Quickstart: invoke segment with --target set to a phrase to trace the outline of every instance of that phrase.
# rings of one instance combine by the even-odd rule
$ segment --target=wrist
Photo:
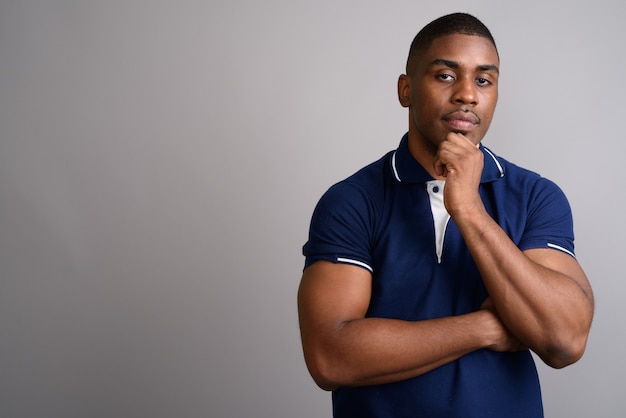
[[[496,346],[502,338],[502,331],[503,333],[502,325],[495,313],[488,309],[481,309],[475,312],[476,317],[474,322],[476,325],[476,334],[480,348],[490,348]]]
[[[459,208],[448,211],[451,217],[459,227],[466,226],[471,226],[473,225],[482,230],[481,224],[482,226],[486,220],[491,220],[490,216],[487,212],[482,201],[480,198],[478,200],[467,204]]]

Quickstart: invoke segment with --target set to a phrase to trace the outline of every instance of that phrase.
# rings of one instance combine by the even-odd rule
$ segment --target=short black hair
[[[412,75],[415,70],[420,57],[430,46],[435,39],[448,35],[457,34],[480,36],[485,38],[492,42],[497,54],[497,49],[494,38],[487,27],[478,18],[466,13],[455,13],[443,16],[431,22],[421,29],[413,40],[410,48],[406,66],[406,71],[407,75]]]

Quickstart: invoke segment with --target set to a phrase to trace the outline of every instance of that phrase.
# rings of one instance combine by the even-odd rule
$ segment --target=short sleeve
[[[371,199],[362,187],[355,183],[344,181],[333,186],[324,194],[316,206],[311,221],[308,240],[302,249],[305,257],[305,268],[317,261],[322,260],[330,261],[334,263],[345,263],[357,265],[372,271],[371,252],[371,232],[373,228],[374,206]]]
[[[529,197],[528,216],[522,239],[518,245],[521,250],[536,248],[553,248],[575,256],[574,247],[573,219],[570,205],[564,193],[556,184],[545,178],[540,178],[536,183]]]

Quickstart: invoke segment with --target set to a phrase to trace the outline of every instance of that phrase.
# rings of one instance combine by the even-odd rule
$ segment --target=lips
[[[460,131],[466,131],[474,127],[480,123],[480,119],[473,111],[457,110],[447,114],[443,119],[445,123],[449,125],[453,130]]]

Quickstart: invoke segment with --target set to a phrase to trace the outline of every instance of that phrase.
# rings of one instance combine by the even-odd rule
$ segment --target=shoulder
[[[374,204],[384,198],[386,189],[392,176],[390,163],[392,153],[391,151],[378,160],[367,165],[345,179],[338,182],[331,186],[324,194],[320,200],[320,204],[341,205],[353,205],[361,203],[365,203]]]
[[[532,199],[544,195],[556,194],[559,197],[566,198],[560,187],[554,182],[548,178],[544,177],[539,173],[520,166],[502,157],[493,154],[495,158],[502,167],[504,174],[501,179],[503,184],[508,191],[513,191],[522,195],[527,199]]]
[[[498,161],[504,169],[504,176],[491,184],[501,215],[504,223],[510,225],[517,225],[521,234],[518,238],[518,246],[524,250],[534,248],[559,248],[570,254],[574,253],[573,221],[571,207],[563,190],[553,181],[533,171],[524,168],[498,157]]]
[[[349,177],[331,186],[323,195],[318,202],[313,213],[309,230],[309,239],[303,248],[303,253],[306,257],[305,266],[309,266],[316,261],[321,260],[336,262],[350,260],[349,262],[366,268],[371,271],[371,263],[370,244],[379,219],[385,197],[385,172],[390,170],[388,154],[377,161],[368,165]]]
[[[391,153],[389,153],[378,160],[366,166],[347,178],[331,186],[322,196],[315,207],[311,221],[311,230],[326,234],[337,233],[337,231],[345,231],[345,235],[352,235],[358,231],[362,232],[363,236],[371,234],[375,227],[384,207],[391,175],[390,163]]]

